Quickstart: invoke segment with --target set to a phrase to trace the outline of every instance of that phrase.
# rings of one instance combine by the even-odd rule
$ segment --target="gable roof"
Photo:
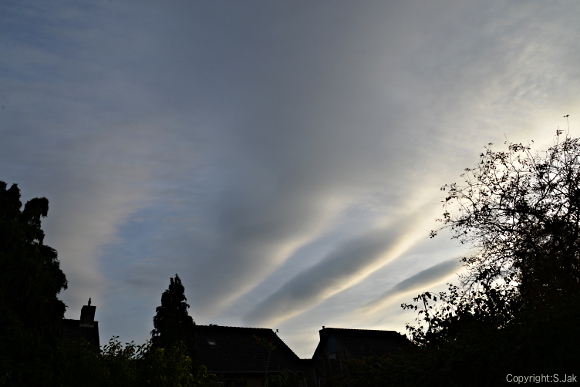
[[[264,373],[267,366],[268,372],[275,372],[281,370],[298,370],[303,368],[303,362],[278,336],[272,329],[264,328],[248,328],[211,325],[195,325],[195,345],[198,364],[207,366],[209,372],[216,373]],[[272,349],[271,354],[268,348]]]
[[[315,357],[317,352],[324,350],[329,339],[333,336],[343,344],[349,351],[358,356],[366,357],[369,356],[383,356],[388,354],[395,353],[401,348],[407,347],[410,343],[405,336],[395,331],[336,328],[324,328],[319,331],[320,341],[315,352]]]

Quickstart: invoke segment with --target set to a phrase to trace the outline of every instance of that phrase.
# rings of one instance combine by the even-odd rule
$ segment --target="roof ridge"
[[[372,329],[352,328],[342,328],[328,327],[324,327],[321,329],[326,329],[345,330],[358,331],[377,332],[395,332],[401,334],[397,331],[391,330],[378,330]]]
[[[206,327],[225,328],[245,329],[253,329],[266,330],[275,331],[271,328],[253,327],[246,327],[228,326],[215,324],[211,324],[205,325],[196,324],[196,327]]]

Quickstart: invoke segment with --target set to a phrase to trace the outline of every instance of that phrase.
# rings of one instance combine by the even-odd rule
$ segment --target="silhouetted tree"
[[[462,186],[455,183],[442,187],[449,193],[444,201],[443,227],[451,230],[454,239],[477,248],[475,253],[462,259],[467,274],[462,277],[461,286],[452,297],[463,306],[454,310],[473,316],[490,319],[500,328],[514,321],[524,312],[545,315],[580,296],[580,140],[566,136],[561,142],[558,135],[555,145],[544,152],[532,152],[530,145],[507,143],[508,151],[492,151],[488,145],[475,168],[466,168]],[[477,300],[477,303],[464,304],[466,300]],[[431,331],[441,330],[431,324]]]
[[[187,300],[184,294],[184,288],[178,275],[176,273],[175,278],[170,278],[170,284],[168,289],[163,292],[161,299],[161,306],[157,307],[154,319],[154,329],[151,331],[153,347],[162,348],[169,348],[183,341],[191,356],[194,354],[194,330],[195,324],[192,318],[188,314],[187,310],[190,306],[186,302]]]
[[[490,288],[498,279],[515,285],[526,302],[536,302],[537,306],[551,300],[577,294],[580,274],[580,140],[566,137],[560,142],[559,136],[555,145],[541,153],[532,153],[530,146],[509,143],[507,152],[495,152],[488,147],[475,168],[466,168],[463,185],[452,184],[442,187],[449,192],[445,200],[444,224],[462,244],[469,244],[478,249],[476,253],[463,259],[464,266],[468,269],[468,275],[463,278],[463,286],[481,289]]]
[[[461,259],[467,272],[461,277],[460,286],[450,286],[449,291],[437,294],[423,293],[414,299],[416,305],[403,304],[403,308],[419,310],[418,327],[407,326],[411,337],[420,347],[412,365],[422,376],[412,384],[431,385],[444,381],[446,385],[464,385],[468,382],[485,386],[503,382],[507,373],[523,375],[529,374],[579,372],[577,360],[580,356],[580,335],[577,328],[580,318],[580,139],[558,136],[554,145],[544,152],[533,152],[529,145],[507,143],[507,151],[494,151],[488,146],[476,166],[465,170],[462,184],[445,185],[442,189],[448,193],[444,201],[443,229],[449,229],[456,240],[475,248],[475,253]]]
[[[48,200],[44,198],[35,198],[27,202],[21,211],[20,191],[15,183],[8,190],[5,182],[0,181],[0,385],[53,385],[57,377],[57,348],[63,336],[62,321],[66,306],[57,296],[59,292],[67,287],[66,275],[61,271],[56,251],[43,243],[45,234],[41,228],[41,218],[48,215]]]
[[[347,376],[333,381],[335,386],[466,386],[484,386],[510,384],[509,375],[529,375],[529,383],[575,381],[579,372],[580,344],[580,184],[580,140],[557,134],[555,144],[544,152],[534,152],[529,145],[506,143],[507,151],[493,151],[488,144],[476,166],[465,169],[462,183],[446,185],[442,188],[446,193],[441,229],[449,229],[455,239],[475,249],[474,253],[462,259],[466,272],[461,278],[459,286],[449,285],[449,291],[436,294],[426,292],[414,298],[414,304],[402,304],[403,308],[418,311],[418,326],[406,326],[414,345],[405,352],[382,358],[355,359],[346,364]]]

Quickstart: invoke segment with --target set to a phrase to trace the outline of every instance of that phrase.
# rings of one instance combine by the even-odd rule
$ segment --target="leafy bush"
[[[167,387],[209,386],[217,385],[215,375],[208,374],[204,365],[195,370],[192,360],[188,355],[184,343],[180,342],[168,349],[151,346],[150,341],[140,346],[133,343],[121,344],[117,337],[112,337],[108,344],[103,347],[101,352],[91,344],[84,342],[65,342],[61,347],[61,358],[63,366],[63,376],[62,381],[64,386],[79,386],[83,387],[102,386],[144,386]]]

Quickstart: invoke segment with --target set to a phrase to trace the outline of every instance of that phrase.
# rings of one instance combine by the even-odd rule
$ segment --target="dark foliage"
[[[535,302],[540,304],[571,295],[576,295],[580,278],[580,161],[580,140],[567,137],[542,153],[533,153],[529,147],[521,144],[508,144],[508,152],[494,152],[488,147],[475,168],[467,168],[464,177],[464,185],[451,184],[441,188],[447,191],[443,223],[461,243],[467,243],[479,249],[477,253],[462,260],[470,273],[464,279],[463,286],[490,288],[496,280],[513,283],[526,303]]]
[[[156,310],[157,314],[154,318],[154,328],[151,333],[152,337],[152,346],[158,348],[169,348],[182,341],[193,357],[195,340],[194,333],[195,324],[193,320],[188,314],[187,310],[189,306],[186,302],[187,300],[184,294],[184,288],[178,275],[176,273],[175,278],[170,278],[170,284],[168,289],[162,293],[161,304]]]
[[[57,296],[59,292],[67,287],[67,280],[59,265],[56,251],[43,243],[44,233],[41,228],[41,218],[48,215],[48,200],[44,198],[36,198],[27,202],[23,210],[18,187],[14,184],[8,190],[6,183],[0,181],[0,351],[0,384],[15,385],[53,385],[58,375],[56,349],[63,335],[61,324],[66,306]]]
[[[508,373],[519,375],[579,373],[580,337],[577,329],[580,319],[580,140],[566,137],[544,152],[533,152],[528,145],[507,143],[508,151],[494,151],[488,146],[475,167],[465,169],[463,185],[453,184],[442,187],[448,194],[444,201],[443,227],[451,230],[454,238],[477,249],[475,253],[462,259],[466,272],[459,287],[449,285],[449,292],[436,295],[425,293],[415,298],[416,304],[402,307],[418,310],[420,326],[407,328],[421,355],[414,363],[421,365],[423,386],[445,381],[448,385],[476,384],[489,385],[505,382]]]
[[[205,367],[200,367],[196,370],[192,360],[187,354],[187,350],[183,342],[179,342],[169,348],[152,348],[150,341],[140,346],[133,343],[121,344],[117,337],[113,337],[99,352],[94,346],[84,342],[66,342],[61,353],[64,369],[61,385],[67,387],[99,387],[103,386],[136,387],[140,386],[173,387],[204,386],[208,387],[220,385],[215,375],[208,374]]]
[[[64,338],[63,320],[66,305],[56,297],[67,285],[66,278],[60,267],[56,251],[43,243],[45,234],[41,228],[41,218],[48,215],[48,200],[44,198],[31,199],[21,210],[20,192],[16,184],[7,189],[6,183],[0,182],[0,386],[68,386],[72,387],[113,386],[217,386],[216,377],[207,373],[204,367],[195,368],[194,363],[188,352],[193,339],[193,320],[187,314],[187,306],[179,276],[172,280],[169,289],[163,294],[162,306],[157,309],[154,336],[158,345],[152,346],[150,342],[140,345],[129,343],[124,346],[115,337],[101,349],[83,341],[70,341]]]
[[[508,375],[542,375],[560,378],[580,374],[580,252],[580,139],[557,137],[554,145],[544,152],[533,152],[530,145],[506,143],[507,151],[492,151],[489,143],[476,166],[465,170],[462,184],[445,185],[442,189],[447,195],[444,200],[443,229],[449,229],[456,240],[475,248],[475,253],[461,259],[467,272],[460,279],[460,286],[449,285],[449,291],[436,294],[424,293],[416,297],[413,304],[403,304],[403,308],[418,311],[417,326],[406,326],[415,347],[405,352],[385,358],[357,359],[346,364],[347,376],[334,381],[335,386],[382,386],[386,385],[409,386],[484,386],[508,384]]]

